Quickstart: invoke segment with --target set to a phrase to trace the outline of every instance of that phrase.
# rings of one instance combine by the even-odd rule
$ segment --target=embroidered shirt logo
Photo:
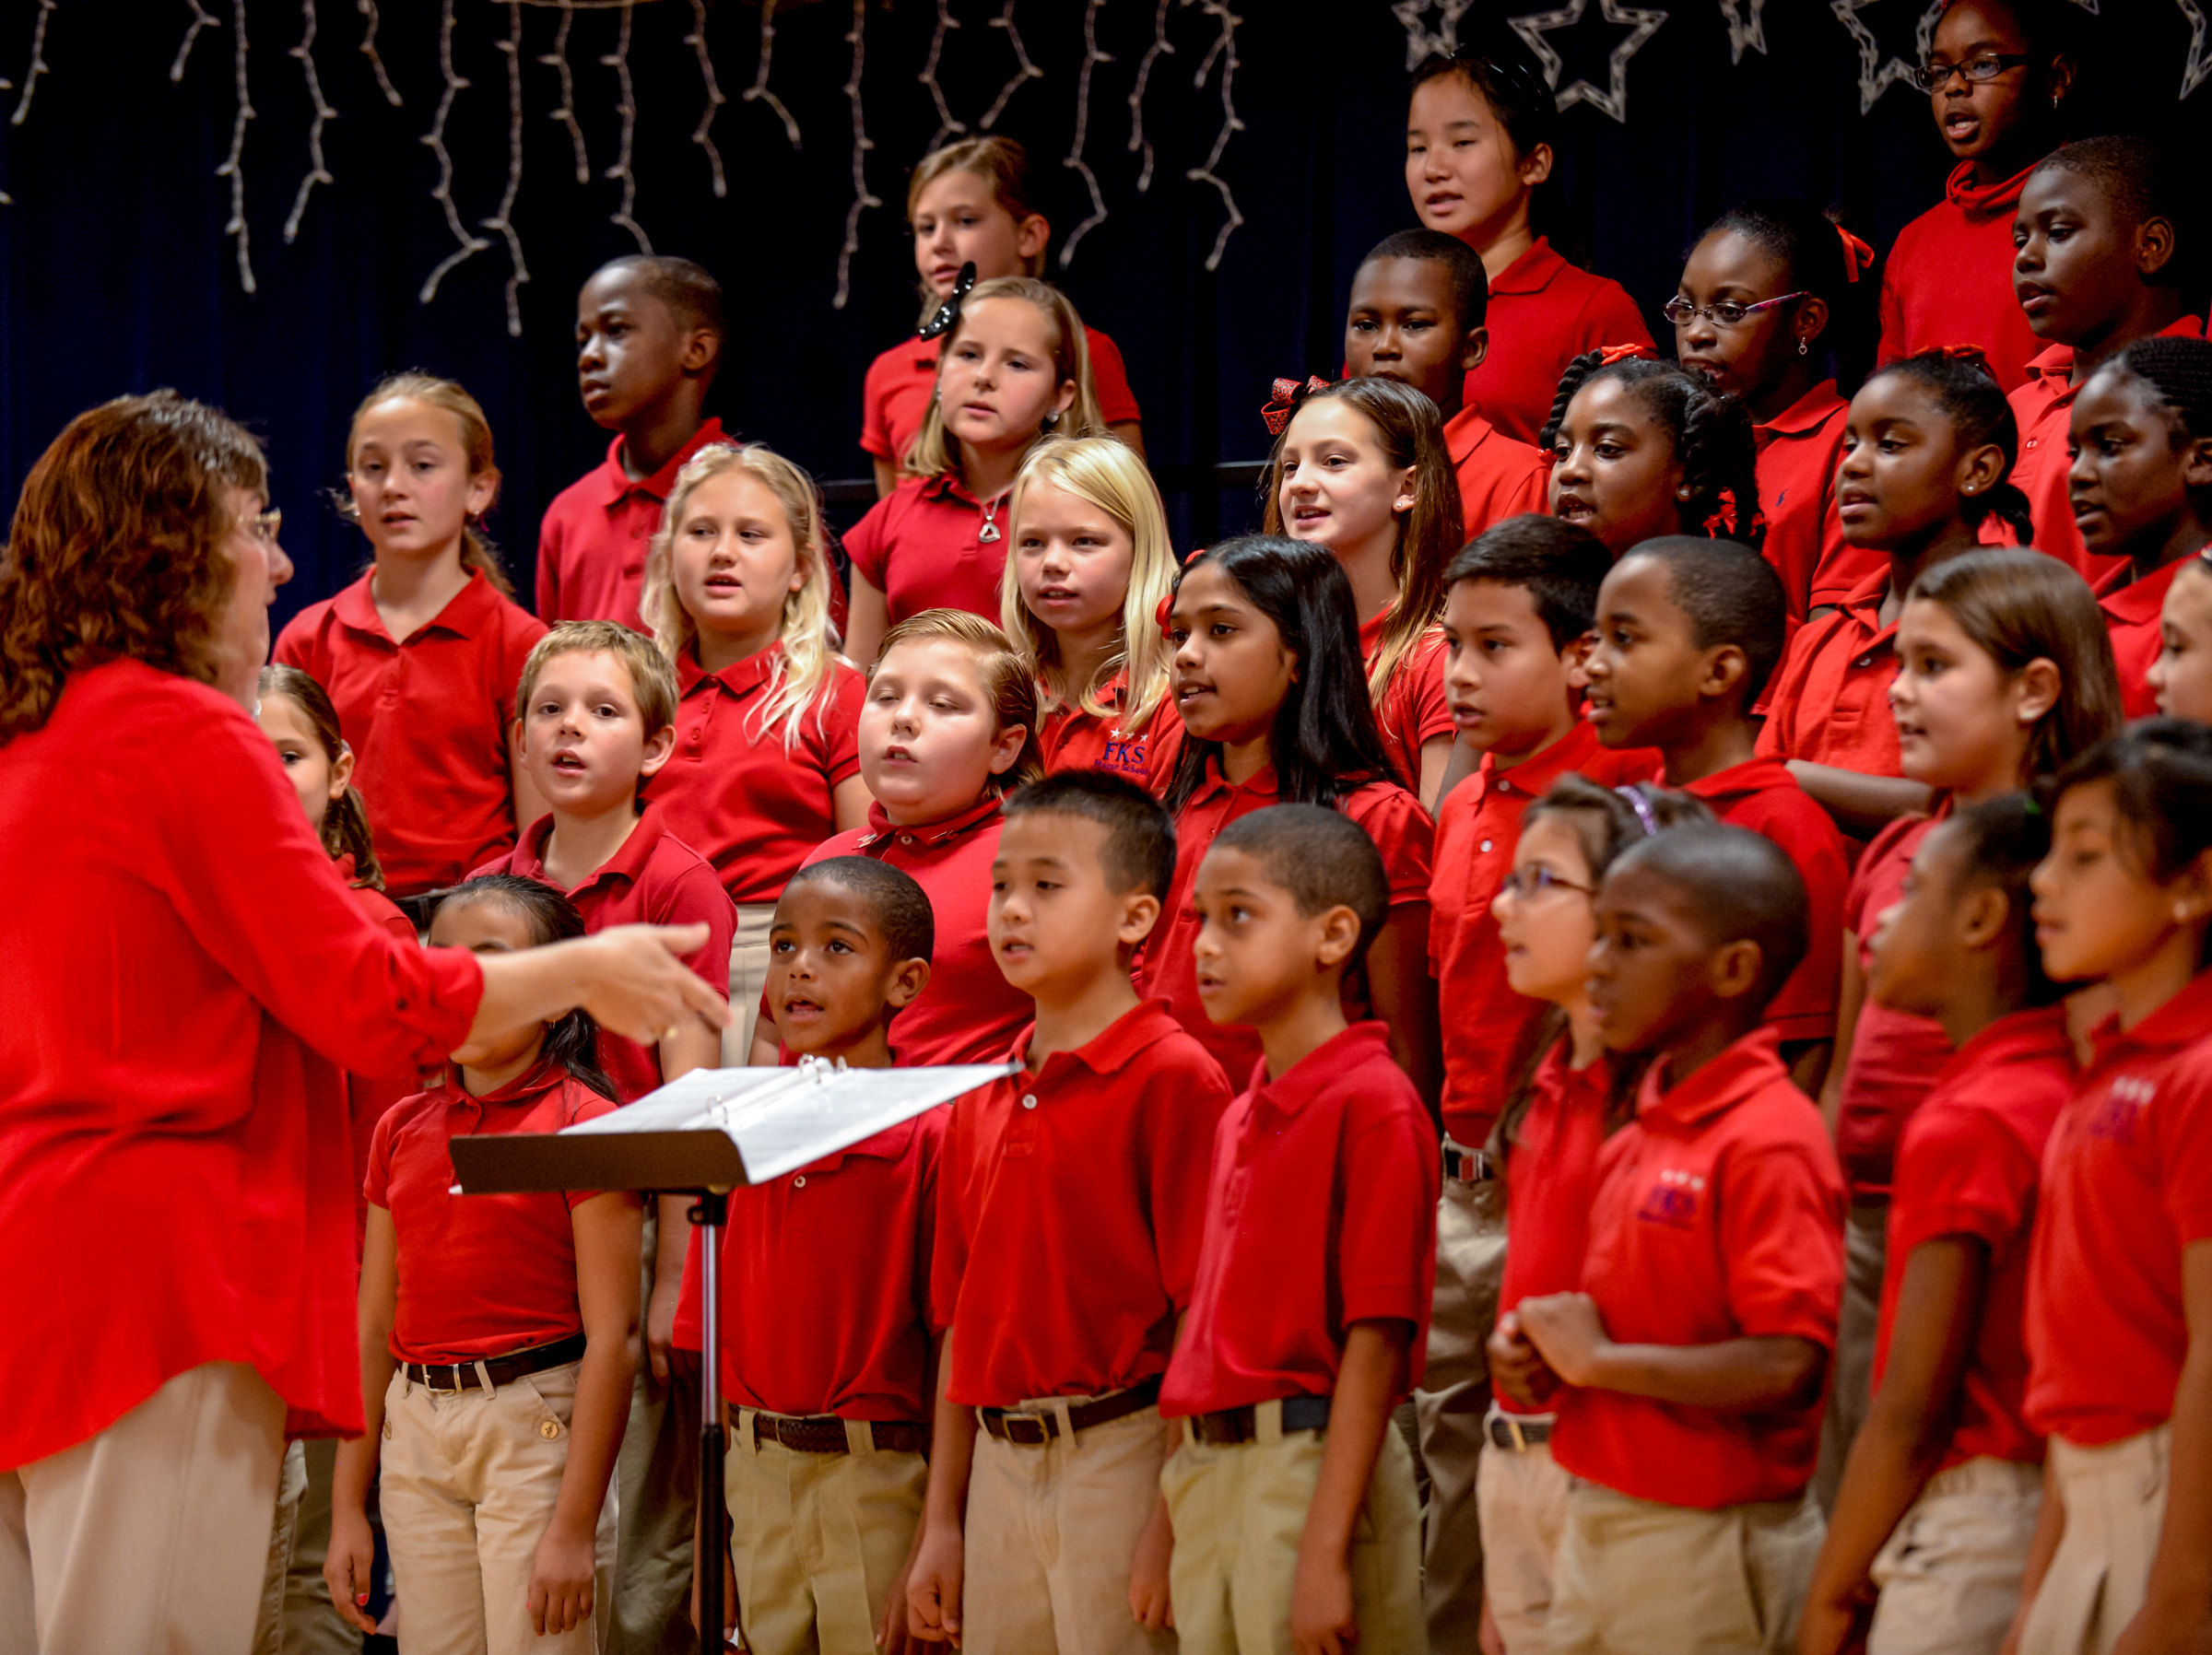
[[[2089,1135],[2117,1144],[2131,1144],[2136,1141],[2143,1114],[2157,1096],[2156,1081],[2137,1076],[2122,1076],[2113,1081],[2106,1097],[2088,1123]]]
[[[1648,1188],[1637,1215],[1641,1220],[1688,1228],[1698,1220],[1708,1180],[1701,1175],[1677,1168],[1662,1168],[1653,1183]]]
[[[1147,731],[1132,737],[1118,729],[1110,729],[1102,756],[1097,768],[1128,776],[1142,777],[1147,773]]]

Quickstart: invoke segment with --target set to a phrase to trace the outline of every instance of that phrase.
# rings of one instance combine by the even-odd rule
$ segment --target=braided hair
[[[2032,544],[2034,530],[2028,497],[2009,479],[2020,446],[2017,421],[2004,392],[1977,350],[1936,347],[1893,362],[1876,375],[1903,375],[1925,391],[1949,420],[1961,450],[1994,443],[2004,455],[2004,474],[1987,492],[1960,497],[1960,517],[1969,526],[1977,526],[1993,513],[2013,529],[2020,546]]]
[[[2183,441],[2212,440],[2212,341],[2198,337],[2162,335],[2136,340],[2098,370],[2124,373],[2142,381],[2177,418]]]
[[[1735,233],[1756,246],[1781,265],[1780,291],[1802,291],[1823,301],[1829,320],[1817,339],[1834,356],[1840,385],[1847,392],[1863,381],[1873,358],[1876,281],[1870,271],[1863,270],[1844,237],[1839,208],[1823,213],[1799,198],[1768,197],[1747,200],[1716,218],[1697,240],[1700,243],[1718,234]]]
[[[1728,536],[1756,547],[1763,541],[1764,526],[1756,517],[1759,501],[1755,443],[1749,412],[1738,395],[1714,391],[1702,377],[1672,362],[1634,357],[1605,364],[1601,350],[1574,357],[1562,375],[1550,416],[1537,439],[1540,449],[1554,450],[1574,396],[1587,385],[1608,379],[1632,390],[1645,409],[1669,433],[1689,497],[1677,505],[1686,534],[1711,534],[1713,517],[1733,518]]]

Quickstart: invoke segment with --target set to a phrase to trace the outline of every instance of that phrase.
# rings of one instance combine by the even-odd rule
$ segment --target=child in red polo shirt
[[[1080,318],[1065,297],[1040,279],[1017,276],[984,281],[951,300],[934,396],[905,461],[905,480],[864,516],[843,543],[852,561],[846,649],[853,660],[872,660],[888,628],[934,607],[954,607],[993,618],[998,616],[1009,522],[1004,515],[1012,486],[1031,447],[1050,434],[1088,437],[1104,434]]]
[[[749,1650],[899,1649],[906,1630],[905,1570],[922,1514],[935,1348],[926,1313],[946,1111],[940,1108],[775,1180],[732,1192],[723,1246],[720,1341],[724,1394],[736,1413],[724,1473],[732,1531],[724,1558],[725,1621]],[[815,863],[791,879],[776,907],[767,1001],[785,1053],[872,1069],[891,1066],[888,1027],[927,983],[935,928],[927,897],[905,873],[862,856]],[[700,1272],[688,1269],[676,1342],[696,1351],[701,1342]]]
[[[1347,376],[1393,379],[1428,395],[1443,419],[1442,438],[1458,483],[1463,538],[1473,538],[1506,517],[1544,510],[1547,467],[1534,445],[1501,434],[1464,395],[1467,376],[1488,352],[1488,285],[1482,261],[1465,241],[1434,229],[1416,229],[1394,232],[1371,250],[1354,275],[1348,301],[1344,349]]]
[[[833,586],[818,497],[806,473],[765,445],[714,445],[703,450],[678,472],[649,558],[643,604],[647,623],[676,674],[674,747],[641,789],[673,834],[712,863],[737,912],[727,968],[729,997],[739,1016],[724,1037],[723,1062],[747,1062],[768,960],[766,931],[782,884],[823,839],[864,825],[869,802],[855,744],[862,676],[835,652],[829,620]]]
[[[1754,514],[1758,498],[1756,452],[1748,412],[1735,394],[1717,392],[1701,377],[1674,364],[1652,360],[1641,347],[1621,346],[1576,357],[1560,378],[1554,410],[1537,440],[1554,457],[1547,497],[1550,514],[1594,533],[1618,558],[1640,542],[1661,535],[1727,533],[1756,546],[1762,533]]]
[[[976,279],[1044,276],[1050,221],[1032,206],[1027,150],[1018,140],[991,133],[966,137],[925,155],[911,174],[906,205],[922,297],[922,336],[897,344],[877,358],[865,373],[861,447],[872,457],[878,496],[888,496],[900,479],[911,446],[924,422],[936,386],[940,339],[928,332],[929,323],[954,293],[964,266],[973,265]],[[1103,334],[1088,326],[1083,330],[1098,392],[1100,417],[1110,433],[1143,452],[1140,415],[1118,347]]]
[[[1171,653],[1157,617],[1171,589],[1177,562],[1159,491],[1140,454],[1114,438],[1070,438],[1035,448],[1017,479],[1008,507],[1011,542],[1000,597],[1000,625],[1027,655],[1038,685],[1041,748],[1046,771],[1092,768],[1125,776],[1159,791],[1171,769],[1182,728],[1170,703]]]
[[[1799,1632],[1800,1655],[1837,1655],[1854,1642],[1879,1590],[1867,1647],[1876,1655],[1997,1649],[2012,1621],[2041,1497],[2042,1440],[2020,1418],[2027,1364],[2021,1331],[2029,1237],[2044,1142],[2076,1077],[2065,1012],[2039,962],[2029,910],[2028,876],[2050,848],[2049,819],[2022,793],[1960,811],[1922,841],[1904,898],[1884,916],[1872,950],[1868,992],[1879,1004],[1939,1021],[1955,1051],[1899,1142],[1876,1358],[1877,1392],[1846,1468]]]
[[[545,626],[516,605],[496,555],[477,526],[496,498],[500,479],[484,411],[458,384],[417,373],[387,378],[356,410],[347,443],[348,513],[367,535],[375,556],[371,569],[334,597],[308,606],[286,626],[273,651],[274,661],[306,672],[327,689],[357,760],[355,781],[368,804],[380,862],[391,892],[405,897],[451,884],[512,844],[518,824],[536,819],[545,805],[511,752],[514,682]]]
[[[2012,284],[2013,214],[2033,163],[2057,145],[2062,127],[2060,110],[2076,78],[2069,6],[2039,0],[1951,0],[1937,23],[1926,65],[1913,79],[1928,94],[1936,131],[1958,163],[1947,181],[1945,199],[1906,225],[1890,248],[1883,274],[1879,360],[1885,364],[1954,343],[1973,341],[1983,346],[2002,390],[2019,385],[2041,346],[2016,300]]]
[[[1747,202],[1713,221],[1688,255],[1676,297],[1665,305],[1680,363],[1744,400],[1752,417],[1760,512],[1766,522],[1761,553],[1782,576],[1794,622],[1838,601],[1883,562],[1878,554],[1845,544],[1835,509],[1835,476],[1849,406],[1837,391],[1830,358],[1851,370],[1869,287],[1860,279],[1872,250],[1804,202],[1779,198]]]
[[[1893,364],[1870,378],[1852,400],[1837,476],[1839,518],[1845,545],[1886,558],[1832,609],[1797,630],[1770,687],[1756,749],[1760,757],[1787,760],[1802,786],[1851,834],[1870,838],[1897,817],[1925,809],[1925,788],[1903,780],[1896,723],[1887,696],[1897,669],[1896,628],[1907,593],[1923,572],[1983,546],[1994,517],[2025,542],[2031,531],[2025,499],[2007,480],[2018,444],[2018,428],[2002,392],[1978,353],[1935,350]]]
[[[1777,1651],[1789,1649],[1822,1525],[1805,1491],[1815,1463],[1819,1407],[1841,1287],[1842,1185],[1818,1111],[1789,1080],[1765,1006],[1804,954],[1804,885],[1781,849],[1742,828],[1686,825],[1642,841],[1612,863],[1597,896],[1598,943],[1590,957],[1593,1003],[1608,1049],[1652,1054],[1632,1120],[1601,1151],[1580,1291],[1525,1298],[1500,1325],[1500,1344],[1525,1341],[1498,1369],[1501,1388],[1534,1403],[1549,1378],[1559,1382],[1553,1455],[1573,1477],[1547,1625],[1547,1649],[1567,1655],[1623,1649]]]
[[[2125,712],[2133,719],[2157,711],[2157,697],[2147,674],[2160,649],[2159,613],[2175,575],[2212,541],[2212,341],[2160,336],[2136,341],[2099,368],[2082,387],[2071,412],[2069,490],[2077,527],[2092,557],[2121,560],[2097,589],[2112,637]]]
[[[2147,673],[2161,714],[2212,724],[2212,559],[2203,553],[2183,561],[2166,593],[2160,616],[2161,650]]]
[[[1430,1293],[1437,1175],[1430,1118],[1373,1023],[1347,1023],[1341,980],[1384,921],[1390,894],[1379,854],[1357,826],[1327,808],[1293,804],[1261,810],[1229,826],[1207,852],[1195,886],[1201,992],[1210,1015],[1254,1028],[1265,1055],[1216,1131],[1192,1305],[1159,1397],[1179,1440],[1160,1480],[1174,1529],[1171,1581],[1175,1630],[1185,1655],[1233,1655],[1341,1647],[1425,1649],[1419,1573],[1420,1520],[1409,1452],[1390,1417],[1420,1367]]]
[[[1366,990],[1376,1017],[1389,1026],[1393,1050],[1426,1097],[1437,1090],[1435,998],[1425,963],[1432,823],[1412,794],[1395,781],[1361,675],[1349,584],[1336,558],[1309,543],[1255,534],[1239,537],[1194,557],[1178,575],[1169,628],[1175,651],[1175,693],[1187,734],[1163,800],[1177,820],[1177,867],[1162,925],[1144,953],[1141,980],[1145,993],[1163,996],[1182,1025],[1230,1073],[1247,1073],[1259,1055],[1259,1041],[1247,1029],[1216,1027],[1199,1000],[1190,948],[1198,930],[1189,896],[1206,847],[1229,821],[1276,803],[1330,804],[1364,828],[1382,855],[1391,887],[1391,912],[1366,959]]]
[[[615,433],[603,463],[554,497],[539,529],[535,606],[543,620],[604,619],[643,631],[641,605],[649,545],[679,470],[701,447],[725,440],[719,420],[702,417],[702,404],[720,366],[726,334],[721,286],[708,270],[688,259],[634,253],[604,264],[585,283],[577,299],[577,369],[583,406],[595,424]]]
[[[398,1106],[378,1125],[366,1187],[371,1211],[360,1290],[365,1433],[339,1448],[325,1579],[343,1614],[366,1633],[373,1547],[364,1503],[381,1464],[381,1512],[403,1614],[433,1639],[466,1638],[497,1655],[601,1649],[612,1613],[616,1511],[606,1498],[629,1407],[638,1314],[641,1218],[637,1195],[625,1191],[463,1196],[453,1191],[450,1140],[464,1133],[557,1132],[613,1109],[614,1089],[596,1063],[598,1030],[581,1009],[549,1025],[460,1051],[440,1086]],[[582,919],[557,890],[502,874],[471,881],[442,897],[430,925],[431,945],[504,954],[584,934]]]
[[[1636,304],[1618,283],[1571,265],[1531,225],[1533,197],[1552,171],[1558,116],[1555,94],[1525,47],[1501,28],[1480,49],[1431,57],[1414,73],[1406,127],[1406,183],[1422,226],[1460,239],[1481,256],[1488,276],[1489,347],[1465,379],[1465,401],[1509,438],[1532,442],[1550,414],[1558,379],[1574,355],[1617,340],[1650,346],[1651,336]]]
[[[1818,1093],[1835,1033],[1842,901],[1851,869],[1836,825],[1777,760],[1755,757],[1752,712],[1782,652],[1787,628],[1786,599],[1779,575],[1749,548],[1730,541],[1669,536],[1646,542],[1612,568],[1598,596],[1595,645],[1585,660],[1586,715],[1601,742],[1612,749],[1656,748],[1663,755],[1665,781],[1705,802],[1719,820],[1761,834],[1788,852],[1805,885],[1809,941],[1802,960],[1768,1005],[1768,1021],[1779,1033],[1783,1061],[1807,1094]]]
[[[2027,1296],[2028,1425],[2050,1437],[2046,1497],[2015,1636],[2021,1655],[2200,1647],[2212,1613],[2205,1563],[2212,1550],[2212,1052],[2206,1046],[2212,978],[2202,967],[2212,903],[2212,731],[2163,719],[2136,725],[2062,770],[2053,790],[2053,853],[2034,874],[2034,917],[2047,970],[2064,981],[2102,980],[2117,1009],[2091,1036],[2094,1055],[2058,1121],[2043,1163],[2042,1207],[2035,1225]]]
[[[2030,499],[2038,548],[2059,557],[2091,579],[2112,572],[2112,560],[2089,553],[2076,524],[2069,491],[2069,424],[2073,401],[2092,370],[2136,340],[2165,334],[2202,336],[2206,293],[2193,267],[2201,255],[2194,208],[2200,181],[2166,148],[2146,138],[2104,136],[2066,145],[2036,166],[2022,193],[2015,224],[2014,284],[2030,325],[2047,347],[2031,361],[2027,381],[2009,394],[2023,441],[2014,479]]]
[[[1617,1067],[1606,1058],[1588,992],[1588,956],[1596,937],[1594,893],[1615,858],[1655,831],[1712,817],[1698,800],[1642,783],[1616,790],[1570,772],[1527,807],[1509,873],[1493,904],[1511,988],[1547,1008],[1488,1143],[1505,1200],[1507,1243],[1496,1309],[1511,1312],[1524,1299],[1578,1288],[1600,1145],[1621,1122],[1638,1070],[1633,1059]],[[1483,1616],[1491,1640],[1512,1655],[1543,1650],[1556,1553],[1564,1524],[1569,1479],[1551,1456],[1549,1439],[1556,1420],[1547,1396],[1533,1406],[1499,1391],[1483,1421],[1478,1492]],[[1508,1362],[1518,1355],[1510,1339],[1500,1349]]]
[[[1030,1013],[1028,997],[1006,982],[987,944],[986,915],[1000,828],[1002,791],[1038,777],[1034,679],[1022,656],[994,626],[965,611],[935,609],[892,628],[870,672],[857,734],[860,772],[873,797],[865,827],[829,838],[806,857],[806,864],[846,854],[863,854],[909,873],[929,896],[935,920],[931,981],[891,1034],[892,1055],[901,1065],[1000,1062]],[[752,1062],[773,1065],[779,1059],[768,1029],[757,1029]]]
[[[982,1655],[1167,1649],[1169,1524],[1159,1477],[1168,1447],[1157,1403],[1178,1319],[1189,1306],[1206,1206],[1206,1149],[1230,1090],[1219,1069],[1158,1001],[1140,1001],[1130,979],[1133,956],[1153,930],[1175,870],[1175,834],[1165,810],[1135,783],[1094,771],[1065,771],[1012,794],[991,874],[989,944],[1009,983],[1033,999],[1036,1020],[1012,1045],[1016,1074],[954,1102],[945,1151],[946,1186],[931,1279],[931,1320],[944,1333],[926,1513],[907,1590],[912,1633]]]
[[[1302,396],[1280,429],[1263,484],[1263,532],[1324,546],[1336,558],[1349,582],[1371,697],[1395,777],[1426,803],[1438,794],[1453,746],[1453,728],[1442,687],[1443,646],[1434,623],[1443,597],[1443,566],[1464,541],[1455,482],[1434,405],[1422,393],[1393,380],[1351,379]]]

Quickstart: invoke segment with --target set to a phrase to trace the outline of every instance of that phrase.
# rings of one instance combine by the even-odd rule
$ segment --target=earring
[[[1801,358],[1806,357],[1809,354],[1809,348],[1808,342],[1803,338],[1800,338],[1797,345],[1797,353]]]
[[[2191,922],[2193,918],[2185,903],[2177,901],[2173,906],[2173,918],[2176,923],[2185,925]]]
[[[1059,419],[1058,412],[1047,412],[1041,421],[1041,428],[1042,432],[1049,435],[1056,428]]]

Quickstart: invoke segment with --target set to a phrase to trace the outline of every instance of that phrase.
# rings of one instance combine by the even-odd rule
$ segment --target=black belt
[[[1445,1175],[1456,1182],[1474,1183],[1488,1180],[1495,1176],[1496,1169],[1487,1151],[1465,1149],[1447,1144],[1442,1151]]]
[[[1502,1449],[1520,1450],[1547,1443],[1553,1431],[1555,1422],[1549,1417],[1522,1416],[1500,1412],[1491,1413],[1485,1421],[1485,1433],[1490,1442]]]
[[[1200,1442],[1215,1446],[1227,1446],[1257,1440],[1257,1405],[1247,1405],[1191,1417],[1190,1429]],[[1331,1398],[1301,1394],[1280,1401],[1282,1432],[1325,1430],[1331,1409]]]
[[[587,1335],[580,1332],[552,1344],[523,1350],[502,1357],[426,1364],[404,1361],[398,1365],[408,1380],[436,1391],[460,1392],[473,1385],[482,1388],[479,1366],[488,1374],[491,1387],[501,1386],[526,1376],[580,1360],[586,1352]],[[449,1376],[452,1383],[441,1383],[441,1379]]]
[[[1058,1413],[984,1407],[978,1410],[982,1426],[993,1437],[1016,1445],[1038,1446],[1054,1439],[1060,1435],[1061,1427]],[[1162,1382],[1158,1375],[1135,1386],[1067,1409],[1068,1426],[1078,1432],[1132,1414],[1157,1403]]]
[[[794,1451],[821,1455],[844,1454],[851,1451],[845,1421],[838,1416],[789,1416],[756,1412],[751,1422],[754,1445],[771,1440]],[[912,1422],[862,1422],[877,1452],[922,1453],[927,1449],[928,1427]]]

